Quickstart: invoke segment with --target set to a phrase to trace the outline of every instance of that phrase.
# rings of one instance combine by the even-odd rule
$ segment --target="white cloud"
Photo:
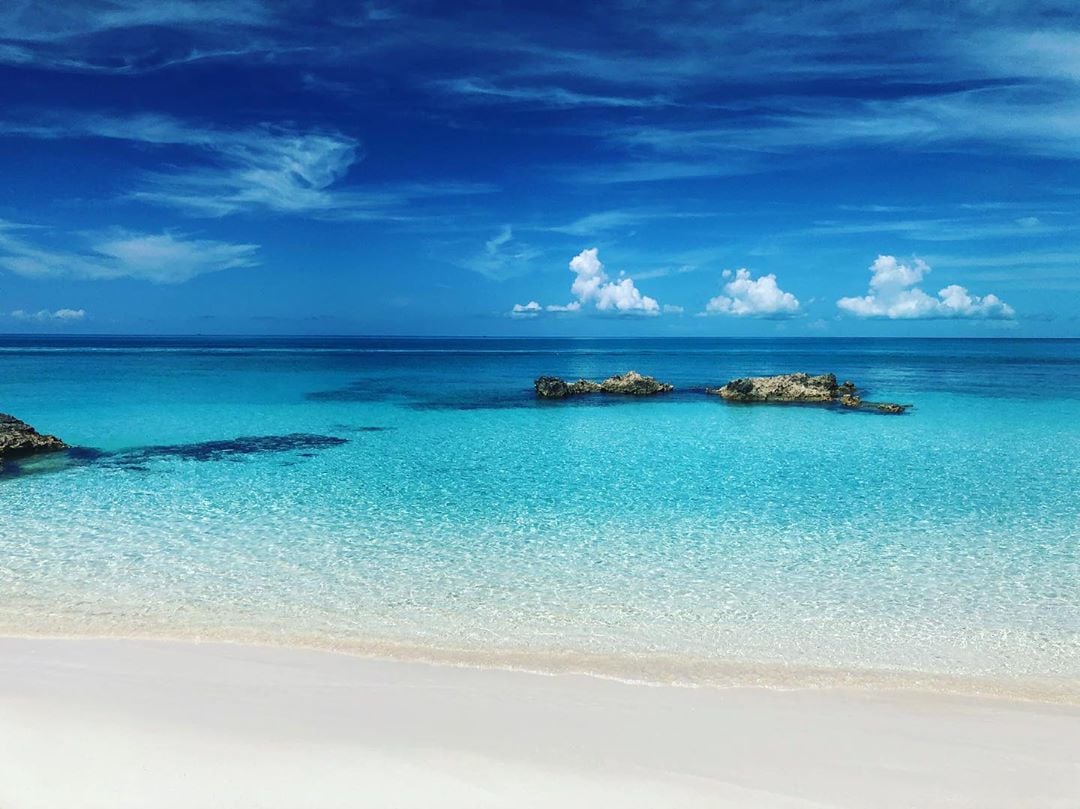
[[[333,130],[307,131],[266,124],[233,130],[196,126],[165,116],[145,114],[127,117],[81,116],[74,114],[42,123],[0,122],[0,134],[44,139],[97,138],[135,142],[157,147],[180,147],[187,150],[185,166],[145,173],[138,188],[127,195],[132,199],[175,208],[194,216],[215,217],[250,211],[308,215],[331,219],[374,220],[417,218],[415,210],[407,210],[408,205],[431,198],[489,192],[490,186],[466,183],[412,183],[359,188],[338,185],[363,154],[358,140]]]
[[[535,317],[545,310],[537,301],[531,301],[526,304],[515,304],[512,309],[511,314],[514,317],[522,318]]]
[[[268,21],[266,10],[258,0],[242,0],[226,3],[202,4],[169,0],[148,3],[137,0],[110,0],[106,3],[51,3],[44,7],[13,0],[0,5],[0,27],[8,43],[0,49],[0,61],[45,69],[97,73],[134,74],[199,60],[249,54],[261,49],[254,32]],[[151,43],[140,37],[123,38],[117,33],[150,27],[169,29],[171,35],[153,37]],[[246,28],[248,36],[236,37],[236,27]]]
[[[633,312],[647,314],[657,314],[661,310],[656,300],[641,293],[628,276],[615,281],[610,281],[599,258],[597,248],[587,248],[572,259],[568,265],[576,277],[570,289],[581,305],[592,302],[599,311]]]
[[[661,97],[655,96],[646,98],[633,96],[601,95],[571,90],[559,86],[519,87],[498,86],[480,78],[454,78],[456,79],[434,81],[433,86],[469,100],[484,102],[513,102],[550,108],[603,107],[655,108],[670,103]]]
[[[26,233],[41,234],[40,229],[26,227],[0,221],[0,267],[16,274],[34,278],[65,278],[87,280],[103,280],[130,278],[160,283],[180,283],[205,273],[256,266],[258,245],[229,243],[212,240],[189,238],[175,233],[142,234],[119,230],[93,234],[68,234],[62,238],[79,243],[78,249],[60,249],[40,246],[40,238],[28,239]],[[51,233],[50,243],[56,239]]]
[[[980,319],[1009,319],[1015,316],[1014,310],[995,295],[975,296],[959,285],[949,285],[940,290],[936,298],[916,286],[932,268],[924,261],[916,258],[910,265],[901,263],[893,256],[879,255],[870,268],[872,275],[867,296],[842,298],[837,301],[838,308],[862,318],[915,319],[940,319],[957,318]]]
[[[731,279],[722,287],[726,294],[717,296],[709,300],[705,309],[705,314],[719,314],[743,317],[789,317],[800,311],[800,303],[794,295],[779,288],[775,274],[767,274],[754,279],[748,269],[742,268],[735,271],[724,270],[723,278]]]
[[[54,311],[44,310],[33,312],[18,310],[11,312],[11,317],[18,320],[42,322],[72,322],[84,319],[86,315],[85,309],[77,309],[63,308]]]
[[[581,304],[578,300],[564,305],[549,305],[545,307],[545,310],[549,312],[578,312],[581,308]]]
[[[564,305],[547,305],[544,310],[552,313],[581,311],[586,305],[592,305],[598,312],[619,314],[658,315],[662,309],[656,300],[641,293],[636,287],[632,278],[624,276],[616,280],[610,280],[599,257],[597,248],[587,248],[569,261],[569,268],[576,275],[571,287],[571,293],[576,299]],[[516,304],[512,313],[521,314],[525,307],[537,303],[533,301],[526,305]],[[539,313],[538,308],[533,314]]]
[[[500,232],[486,242],[481,252],[464,262],[464,266],[493,280],[504,280],[531,272],[534,260],[541,255],[540,251],[527,244],[521,242],[514,237],[512,227],[505,224]]]
[[[203,273],[254,266],[257,245],[233,244],[210,240],[187,239],[168,233],[145,235],[124,233],[94,245],[94,250],[125,270],[129,276],[166,283],[183,282]]]

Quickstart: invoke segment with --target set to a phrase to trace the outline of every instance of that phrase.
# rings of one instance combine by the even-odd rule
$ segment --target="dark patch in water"
[[[880,403],[863,401],[862,406],[858,407],[845,407],[838,401],[804,402],[770,401],[755,401],[749,402],[729,401],[715,395],[708,397],[724,406],[742,409],[762,409],[766,408],[822,410],[843,415],[854,414],[860,414],[864,416],[881,416],[886,415],[893,416],[906,415],[911,412],[914,406],[906,403],[904,413],[892,413],[878,409]]]
[[[297,457],[310,458],[317,454],[311,450],[320,450],[348,443],[348,439],[317,434],[295,433],[275,436],[246,436],[233,439],[185,444],[151,446],[110,453],[88,447],[79,447],[23,460],[18,463],[8,462],[0,466],[0,479],[56,472],[96,463],[126,471],[150,472],[149,461],[171,458],[201,462],[220,461],[240,462],[246,457],[254,454],[297,452]]]
[[[534,402],[515,399],[465,400],[446,399],[448,400],[426,400],[404,403],[400,406],[410,410],[421,411],[446,411],[451,410],[462,411],[517,409],[533,407]]]
[[[88,463],[108,457],[109,453],[98,449],[87,447],[72,447],[65,452],[68,459],[77,462]]]
[[[17,477],[24,474],[23,467],[21,464],[11,461],[0,461],[0,479]]]
[[[591,407],[634,406],[648,406],[657,402],[688,401],[700,401],[704,396],[703,390],[686,389],[655,396],[641,396],[595,393],[568,397],[560,399],[546,399],[537,397],[531,388],[514,394],[477,394],[422,400],[400,404],[406,409],[422,411],[459,411]]]
[[[56,472],[75,467],[86,465],[107,457],[108,453],[88,447],[70,447],[64,450],[22,459],[18,462],[8,461],[0,464],[0,479],[26,476]]]
[[[150,446],[121,453],[116,457],[122,464],[135,463],[156,458],[174,458],[204,462],[231,459],[256,454],[286,452],[308,449],[322,449],[349,443],[344,438],[314,434],[295,433],[275,436],[245,436],[227,440],[203,442],[188,444]]]
[[[357,382],[342,388],[305,393],[305,399],[318,402],[370,402],[383,401],[390,396],[392,392],[379,388],[373,389],[369,383],[361,383]]]

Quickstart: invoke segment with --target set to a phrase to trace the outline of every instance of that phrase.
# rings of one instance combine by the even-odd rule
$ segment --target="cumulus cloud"
[[[800,311],[800,303],[794,295],[784,291],[778,286],[775,274],[767,274],[754,279],[748,269],[741,268],[733,272],[729,270],[723,271],[723,277],[730,280],[723,287],[724,293],[709,300],[705,309],[705,314],[717,314],[741,317],[767,317],[776,318],[793,316]]]
[[[515,304],[512,309],[511,315],[515,317],[535,317],[545,310],[537,301],[531,301],[526,304]]]
[[[85,309],[78,309],[63,308],[54,311],[44,310],[29,312],[20,309],[11,312],[11,317],[17,320],[43,322],[74,322],[84,319],[86,315]]]
[[[845,297],[838,300],[837,305],[840,309],[861,318],[910,319],[1009,319],[1015,316],[1014,309],[993,294],[979,296],[970,294],[966,288],[955,284],[944,287],[933,297],[917,286],[932,269],[924,260],[916,259],[909,264],[900,263],[894,256],[879,255],[870,268],[872,274],[867,295],[859,297]]]
[[[659,304],[654,298],[641,294],[630,277],[622,276],[614,281],[609,278],[598,256],[598,248],[587,248],[569,261],[569,268],[575,277],[571,287],[571,292],[575,299],[565,305],[547,305],[543,311],[555,313],[577,312],[590,305],[598,312],[617,314],[657,315],[662,311]],[[524,314],[524,310],[538,302],[532,301],[527,305],[516,304],[511,314]],[[538,315],[538,308],[530,312]]]
[[[146,234],[117,230],[105,233],[60,235],[60,239],[76,243],[66,250],[41,246],[41,230],[0,221],[0,268],[25,277],[100,280],[131,278],[160,283],[180,283],[205,273],[256,266],[258,245],[229,243],[212,240],[191,238],[175,233]]]
[[[626,276],[614,281],[610,281],[599,258],[597,247],[584,250],[572,259],[569,265],[576,277],[570,289],[579,304],[594,303],[598,311],[637,312],[651,314],[659,312],[660,307],[656,300],[643,294],[636,288],[632,279]]]

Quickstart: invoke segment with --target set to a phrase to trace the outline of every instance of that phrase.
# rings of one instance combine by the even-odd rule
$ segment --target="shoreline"
[[[21,809],[68,806],[134,807],[243,806],[355,806],[359,795],[372,805],[468,807],[627,806],[746,807],[775,809],[935,806],[1066,807],[1080,786],[1080,709],[1071,706],[899,691],[648,687],[571,674],[548,676],[519,672],[372,660],[329,652],[229,644],[97,639],[6,638],[0,645],[0,805]]]
[[[1012,678],[903,669],[859,668],[760,661],[717,660],[656,654],[646,656],[593,654],[576,652],[459,649],[394,642],[293,635],[274,637],[254,631],[131,633],[87,632],[17,632],[0,627],[0,640],[87,641],[203,645],[330,654],[379,663],[419,665],[544,676],[577,676],[634,686],[718,690],[757,688],[781,692],[846,690],[873,693],[904,693],[972,698],[1076,707],[1080,708],[1080,678],[1027,676]]]

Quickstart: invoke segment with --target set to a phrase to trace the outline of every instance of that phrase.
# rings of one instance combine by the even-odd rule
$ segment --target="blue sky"
[[[544,335],[757,335],[1080,336],[1080,6],[1067,2],[931,2],[468,3],[134,2],[9,2],[0,10],[0,332]]]

